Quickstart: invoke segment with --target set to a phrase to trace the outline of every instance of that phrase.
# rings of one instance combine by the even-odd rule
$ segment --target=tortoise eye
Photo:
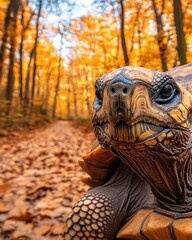
[[[170,84],[168,84],[164,86],[160,92],[162,98],[169,98],[171,95],[173,90],[173,86]]]
[[[171,84],[167,84],[162,87],[162,88],[159,92],[157,97],[155,101],[158,103],[167,103],[169,102],[175,97],[176,93],[176,87]]]

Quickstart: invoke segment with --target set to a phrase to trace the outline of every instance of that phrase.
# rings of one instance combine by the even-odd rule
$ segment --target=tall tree
[[[51,68],[50,66],[50,68],[46,75],[46,91],[45,95],[46,93],[45,98],[45,110],[48,117],[49,113],[48,115],[49,112],[49,105],[50,91],[50,81],[51,75],[53,71],[53,68],[50,63]]]
[[[119,29],[120,35],[121,46],[123,54],[124,61],[124,65],[129,65],[130,63],[129,54],[128,54],[126,37],[125,32],[125,12],[126,14],[125,7],[125,0],[112,0],[108,1],[102,0],[99,1],[95,0],[94,3],[97,6],[99,6],[99,11],[101,11],[103,15],[104,10],[106,12],[108,12],[110,8],[112,9],[111,12],[114,16],[117,15],[118,17],[118,21],[120,25]]]
[[[75,83],[73,81],[72,83],[73,97],[74,109],[75,115],[75,119],[78,119],[79,116],[77,102],[78,101],[77,94],[77,88]]]
[[[61,58],[62,53],[63,39],[63,33],[61,29],[59,29],[60,35],[60,45],[59,56],[58,67],[57,80],[55,88],[55,93],[53,105],[52,114],[52,118],[55,119],[56,117],[57,104],[57,100],[59,92],[60,85],[61,75],[61,70],[62,56]]]
[[[34,64],[33,68],[32,83],[31,97],[32,103],[33,104],[34,97],[35,91],[36,75],[37,65],[36,60],[37,62],[37,49],[39,34],[40,18],[42,8],[43,0],[39,0],[38,3],[38,11],[36,23],[36,32],[34,46]]]
[[[11,17],[10,30],[10,46],[9,63],[8,78],[6,92],[6,98],[10,103],[12,102],[14,86],[14,68],[15,56],[16,38],[16,26],[18,10],[19,10],[20,0],[13,0],[12,7]]]
[[[179,60],[181,65],[185,64],[187,63],[186,54],[186,43],[184,29],[184,25],[183,16],[181,0],[173,0],[174,12],[174,17],[176,29],[177,37],[177,48]]]
[[[34,48],[33,47],[29,55],[29,60],[27,66],[27,70],[25,82],[25,89],[24,96],[24,100],[26,107],[27,108],[29,101],[29,93],[30,77],[31,63],[32,61],[34,52]]]
[[[161,9],[158,9],[156,2],[156,0],[152,0],[153,9],[155,14],[155,18],[157,27],[157,34],[158,32],[157,38],[158,46],[160,54],[162,69],[163,71],[167,71],[168,70],[167,65],[167,43],[165,41],[165,37],[164,33],[162,17],[164,9],[164,0],[162,0]]]
[[[124,0],[120,0],[120,14],[119,12],[120,18],[120,24],[121,40],[122,48],[124,57],[124,61],[125,65],[129,65],[129,59],[127,50],[127,46],[125,36],[125,15],[124,4]]]
[[[32,79],[32,85],[31,96],[33,101],[35,88],[35,84],[36,66],[36,62],[37,52],[36,54],[38,41],[39,33],[39,26],[40,16],[42,8],[42,1],[44,0],[39,0],[37,3],[38,12],[37,15],[35,28],[36,30],[35,34],[35,38],[33,46],[29,55],[29,59],[27,67],[27,71],[25,83],[25,92],[24,96],[25,104],[26,105],[25,108],[27,109],[29,102],[30,96],[29,91],[31,71],[31,65],[34,57],[34,63]]]
[[[68,72],[67,77],[67,118],[70,119],[71,113],[71,104],[70,97],[71,93],[70,82],[71,82],[70,79],[71,81],[70,76],[71,75],[70,72]]]
[[[21,15],[20,20],[22,29],[21,30],[21,37],[19,49],[19,94],[21,102],[23,99],[23,63],[24,61],[23,56],[23,52],[25,36],[26,31],[29,27],[31,21],[34,15],[34,13],[32,10],[26,24],[25,23],[25,9],[27,5],[27,2],[25,5],[22,1],[21,8]]]
[[[4,56],[6,48],[7,41],[9,34],[9,28],[11,20],[11,14],[13,10],[14,4],[14,0],[10,0],[9,4],[8,5],[5,19],[4,24],[4,30],[2,38],[1,42],[2,41],[0,49],[0,83],[1,85],[2,77],[3,70]]]

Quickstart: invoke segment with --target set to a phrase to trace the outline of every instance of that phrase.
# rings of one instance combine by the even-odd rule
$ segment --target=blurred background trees
[[[137,0],[133,1],[125,0],[93,1],[83,0],[79,1],[61,0],[0,0],[0,127],[20,126],[58,118],[69,119],[89,118],[94,95],[94,82],[101,75],[127,65],[139,66],[164,71],[168,70],[178,65],[192,61],[192,4],[190,0]]]

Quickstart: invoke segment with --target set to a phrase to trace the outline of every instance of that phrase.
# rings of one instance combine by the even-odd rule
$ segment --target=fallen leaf
[[[44,217],[47,216],[45,217],[50,217],[50,219],[53,215],[53,211],[45,209],[46,210],[42,210],[38,212],[39,215]]]
[[[0,192],[4,192],[11,189],[13,187],[11,185],[7,184],[2,184],[4,185],[0,185]]]
[[[5,213],[9,211],[10,210],[10,206],[7,206],[9,205],[3,202],[0,202],[0,213]]]
[[[14,220],[8,220],[3,224],[2,229],[3,233],[5,231],[12,231],[16,229],[17,227],[17,223],[16,225]]]
[[[49,232],[51,228],[52,225],[50,224],[42,224],[42,225],[34,229],[34,232],[37,234],[35,235],[42,236]]]
[[[58,224],[54,226],[51,228],[51,231],[54,236],[55,235],[63,234],[65,226],[65,224]]]

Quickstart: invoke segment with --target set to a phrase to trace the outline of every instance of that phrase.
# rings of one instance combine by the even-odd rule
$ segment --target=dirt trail
[[[88,188],[79,180],[86,175],[78,165],[78,161],[82,159],[82,157],[91,147],[94,138],[93,133],[87,133],[80,128],[76,128],[71,122],[58,121],[48,126],[25,134],[21,132],[17,137],[0,139],[0,240],[23,239],[42,240],[57,239],[61,239],[66,218],[70,211],[71,207]]]

